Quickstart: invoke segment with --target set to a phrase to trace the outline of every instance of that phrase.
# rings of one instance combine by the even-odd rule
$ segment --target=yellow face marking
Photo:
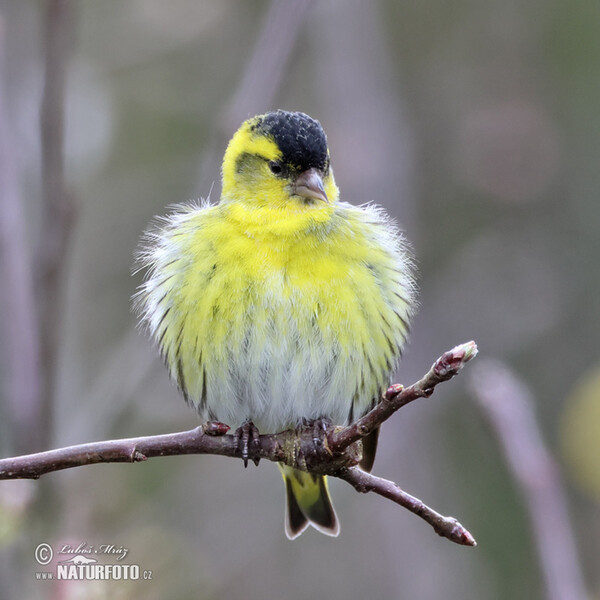
[[[228,196],[235,190],[238,183],[238,177],[236,172],[238,159],[245,154],[262,158],[265,162],[265,167],[268,161],[281,160],[281,153],[276,144],[273,140],[263,135],[255,133],[251,131],[252,121],[248,121],[238,130],[229,143],[225,153],[222,169],[223,183],[223,195]]]
[[[251,118],[235,133],[227,148],[222,165],[223,187],[221,203],[225,204],[230,203],[235,204],[244,214],[240,216],[240,220],[245,220],[252,225],[254,218],[247,214],[247,210],[269,209],[275,212],[265,220],[267,213],[254,217],[262,223],[280,220],[277,213],[284,210],[280,216],[285,219],[289,218],[289,212],[296,213],[312,212],[315,219],[320,220],[331,215],[331,211],[324,206],[308,203],[292,195],[289,188],[290,181],[285,178],[278,177],[271,172],[268,162],[282,160],[282,154],[274,140],[260,132],[251,130],[255,120]],[[336,203],[339,193],[332,174],[330,169],[323,182],[330,204]],[[289,233],[298,228],[302,229],[306,225],[305,220],[301,219],[302,223],[289,222],[283,226]],[[250,162],[247,169],[240,169],[239,159],[245,155]],[[320,217],[315,214],[321,212]]]

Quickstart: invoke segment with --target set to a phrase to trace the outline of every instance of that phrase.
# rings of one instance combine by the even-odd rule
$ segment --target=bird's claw
[[[322,454],[331,455],[327,442],[327,432],[331,425],[330,419],[322,418],[316,418],[318,419],[304,421],[303,426],[309,429],[311,436],[313,446],[317,455]]]
[[[259,445],[259,432],[257,427],[250,421],[245,423],[235,431],[234,436],[235,443],[242,456],[245,469],[248,465],[250,443],[257,448]],[[252,457],[254,464],[258,466],[261,457]]]
[[[315,420],[312,425],[313,429],[312,436],[313,434],[313,442],[316,448],[321,448],[325,447],[326,435],[327,429],[329,425],[329,421],[323,418]]]

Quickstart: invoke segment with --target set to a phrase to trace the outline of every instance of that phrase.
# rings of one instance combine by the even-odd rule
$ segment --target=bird
[[[413,254],[404,234],[382,208],[370,202],[359,206],[342,201],[334,178],[327,138],[320,122],[303,113],[277,110],[246,119],[226,146],[222,167],[222,190],[218,203],[202,200],[174,206],[168,215],[156,219],[144,235],[137,253],[137,267],[145,274],[133,301],[140,320],[156,343],[172,379],[203,421],[217,421],[239,428],[250,425],[262,433],[275,433],[309,423],[349,424],[376,406],[399,364],[417,302]],[[330,497],[326,477],[280,465],[286,489],[285,534],[294,540],[310,525],[326,535],[337,536],[341,528]],[[378,432],[363,441],[362,469],[372,469]],[[382,170],[381,177],[394,165],[391,160]]]

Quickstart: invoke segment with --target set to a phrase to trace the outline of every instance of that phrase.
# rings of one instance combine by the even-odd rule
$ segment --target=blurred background
[[[381,204],[403,225],[418,257],[421,306],[397,381],[408,384],[419,378],[445,349],[475,338],[481,354],[458,378],[397,413],[383,428],[375,473],[393,480],[444,514],[456,516],[477,538],[478,548],[463,548],[437,536],[421,519],[374,495],[359,495],[342,481],[330,482],[343,531],[337,540],[310,531],[292,544],[283,535],[284,489],[274,464],[243,469],[240,461],[210,456],[170,457],[133,465],[97,465],[48,475],[38,482],[9,480],[0,484],[0,598],[278,598],[561,599],[600,598],[600,314],[598,296],[600,289],[600,10],[595,0],[446,2],[331,0],[103,0],[2,0],[0,12],[0,453],[7,456],[102,439],[172,432],[197,426],[197,419],[170,382],[154,347],[136,327],[129,300],[142,279],[131,275],[134,249],[151,219],[170,204],[220,194],[219,167],[226,142],[244,118],[276,107],[303,111],[320,120],[327,132],[337,181],[346,202]],[[41,582],[33,550],[43,541],[54,546],[112,544],[130,549],[126,560],[152,572],[152,581]]]

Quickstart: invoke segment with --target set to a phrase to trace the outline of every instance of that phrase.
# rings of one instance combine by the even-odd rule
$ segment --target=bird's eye
[[[269,163],[269,167],[272,173],[276,175],[278,175],[282,173],[282,167],[280,163],[274,161],[270,161]]]

